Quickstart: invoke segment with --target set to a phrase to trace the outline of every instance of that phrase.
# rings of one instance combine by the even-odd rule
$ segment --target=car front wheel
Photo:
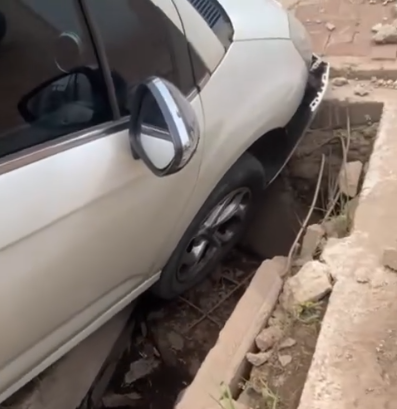
[[[265,180],[265,174],[262,164],[251,154],[246,153],[237,161],[221,180],[206,201],[186,231],[163,270],[159,280],[153,287],[152,291],[158,296],[164,299],[171,299],[176,297],[200,282],[210,273],[238,241],[250,221],[258,196],[262,192]]]

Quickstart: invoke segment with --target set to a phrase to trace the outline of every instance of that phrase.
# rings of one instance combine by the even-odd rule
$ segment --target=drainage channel
[[[305,204],[307,209],[312,211],[308,227],[304,225],[305,230],[299,251],[293,259],[284,280],[284,287],[277,304],[264,329],[256,338],[253,352],[248,353],[246,357],[250,365],[246,378],[239,383],[237,391],[230,396],[246,406],[254,409],[298,409],[300,400],[315,349],[334,280],[327,266],[323,262],[321,255],[329,240],[342,239],[348,236],[354,224],[354,213],[358,203],[358,199],[375,141],[382,104],[378,104],[374,109],[361,103],[357,112],[357,106],[337,107],[330,106],[329,110],[338,110],[338,122],[336,126],[315,128],[310,130],[298,148],[284,173],[290,188],[297,199],[295,203]],[[355,117],[350,116],[349,109],[355,111]],[[298,224],[302,227],[303,219],[299,219]]]

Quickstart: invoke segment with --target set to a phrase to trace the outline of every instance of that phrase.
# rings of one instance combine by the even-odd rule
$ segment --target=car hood
[[[289,27],[287,11],[281,5],[277,0],[217,0],[228,15],[234,27],[234,41],[262,39],[290,39]]]

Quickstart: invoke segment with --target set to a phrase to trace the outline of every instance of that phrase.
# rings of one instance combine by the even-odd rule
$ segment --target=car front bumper
[[[325,96],[329,82],[330,64],[314,54],[313,55],[305,92],[301,102],[297,110],[289,122],[286,126],[286,130],[288,142],[293,146],[290,156],[292,155],[296,147],[305,134],[307,130],[310,126],[318,111]]]
[[[272,148],[269,153],[265,151],[262,159],[266,166],[268,177],[266,181],[266,186],[273,182],[288,162],[300,142],[306,133],[316,115],[323,100],[328,87],[330,67],[329,64],[316,55],[313,55],[310,69],[304,95],[298,108],[291,119],[285,127],[282,137],[282,142],[277,144],[272,144]]]

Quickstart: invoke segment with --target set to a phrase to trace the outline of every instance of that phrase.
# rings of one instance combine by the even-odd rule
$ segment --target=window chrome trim
[[[28,165],[71,149],[94,141],[128,129],[129,127],[129,116],[125,116],[115,121],[103,123],[93,128],[82,130],[75,133],[62,136],[41,144],[25,149],[13,154],[0,158],[0,175],[4,174]],[[193,89],[186,97],[190,103],[198,95],[200,91],[210,79],[210,74],[207,74],[200,82],[197,88]],[[131,161],[133,159],[131,154]]]
[[[8,155],[0,159],[0,175],[4,174],[46,158],[60,153],[65,151],[113,134],[127,128],[120,120],[115,122],[107,122],[94,128],[87,129],[71,134],[66,135],[44,143],[20,151],[14,154]],[[124,120],[123,122],[127,123],[128,121]]]

